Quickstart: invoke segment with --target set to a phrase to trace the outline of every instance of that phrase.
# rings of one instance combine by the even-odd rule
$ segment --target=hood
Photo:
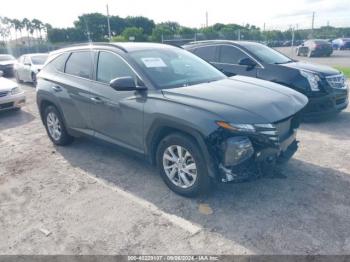
[[[209,111],[214,114],[218,115],[221,119],[215,119],[235,123],[251,124],[256,123],[272,123],[286,118],[298,112],[307,104],[308,100],[304,95],[284,86],[270,82],[254,78],[241,76],[234,76],[234,77],[212,82],[190,86],[163,90],[163,95],[167,98],[174,101]]]
[[[17,83],[14,82],[3,77],[0,77],[0,92],[3,91],[9,91],[13,88],[17,86]]]
[[[301,62],[295,62],[291,63],[281,64],[281,66],[283,66],[298,69],[310,71],[320,74],[322,76],[336,75],[341,73],[339,71],[331,67],[327,66],[309,63]]]
[[[5,61],[0,61],[0,65],[4,65],[15,64],[16,62],[16,60],[7,60]]]

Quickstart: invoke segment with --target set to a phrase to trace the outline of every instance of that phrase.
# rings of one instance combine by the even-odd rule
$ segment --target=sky
[[[80,15],[86,13],[97,12],[106,13],[106,4],[109,4],[110,15],[117,15],[121,17],[142,15],[152,19],[157,23],[167,21],[175,21],[185,26],[194,27],[202,27],[205,23],[205,13],[208,12],[209,25],[219,22],[221,23],[252,24],[262,28],[265,26],[266,30],[279,29],[287,29],[291,27],[304,28],[311,28],[312,12],[315,12],[315,28],[329,24],[332,26],[350,26],[350,0],[243,0],[155,0],[42,0],[2,0],[0,11],[0,16],[4,16],[21,19],[25,17],[30,19],[37,18],[46,23],[50,23],[53,27],[66,27],[73,26],[73,22]]]

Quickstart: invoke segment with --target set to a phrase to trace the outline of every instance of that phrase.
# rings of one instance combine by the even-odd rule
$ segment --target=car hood
[[[278,84],[254,78],[241,76],[234,76],[234,77],[212,82],[190,86],[163,90],[163,95],[167,98],[174,101],[208,111],[220,117],[221,118],[216,120],[222,120],[234,123],[272,123],[286,118],[298,112],[307,104],[308,100],[306,96],[291,89]]]
[[[14,82],[3,77],[0,77],[0,92],[3,91],[9,91],[13,88],[17,86],[17,83]]]
[[[15,64],[16,60],[8,60],[4,61],[0,61],[0,65],[4,65]]]
[[[317,73],[321,75],[326,76],[339,74],[341,73],[337,70],[331,67],[327,66],[309,63],[301,62],[291,62],[293,63],[282,64],[280,65],[292,68],[310,71]]]

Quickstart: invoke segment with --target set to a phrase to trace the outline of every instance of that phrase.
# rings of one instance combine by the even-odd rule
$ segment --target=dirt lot
[[[295,47],[280,47],[275,49],[294,59],[301,61],[316,63],[325,65],[343,67],[350,67],[350,50],[334,50],[331,56],[329,57],[312,57],[310,58],[302,56],[296,56]]]
[[[20,112],[0,113],[0,254],[187,254],[191,253],[212,254],[350,254],[350,108],[328,121],[303,124],[299,133],[300,149],[294,158],[286,166],[282,175],[240,184],[218,186],[210,195],[197,199],[187,199],[176,195],[167,189],[154,169],[143,161],[104,144],[86,139],[78,139],[69,147],[56,147],[50,142],[40,121],[35,103],[35,89],[28,85],[24,85],[28,99],[27,106]]]

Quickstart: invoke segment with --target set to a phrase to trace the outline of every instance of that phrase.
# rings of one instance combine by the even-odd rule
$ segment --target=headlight
[[[222,121],[216,121],[217,125],[225,129],[228,129],[234,131],[243,132],[254,133],[255,131],[255,129],[253,125],[249,124],[237,124],[229,123]]]
[[[234,166],[243,162],[248,159],[253,155],[254,151],[254,149],[250,140],[246,137],[239,136],[237,137],[231,137],[222,143],[223,153],[224,151],[223,158],[223,162],[224,166]]]
[[[18,87],[14,87],[13,89],[12,87],[11,94],[12,95],[13,95],[17,94],[21,92],[21,89]]]
[[[311,89],[313,91],[320,91],[319,86],[320,77],[316,74],[306,71],[300,70],[301,75],[305,77],[308,81]]]

